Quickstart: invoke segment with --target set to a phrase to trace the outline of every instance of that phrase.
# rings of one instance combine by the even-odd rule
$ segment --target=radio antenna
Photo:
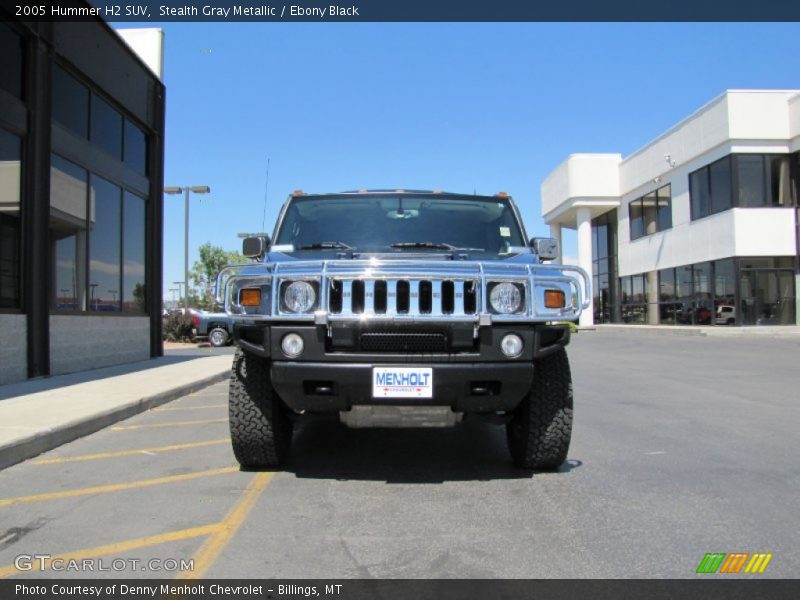
[[[267,207],[268,193],[269,176],[270,166],[270,158],[268,157],[267,161],[265,183],[264,204],[263,208],[262,221],[261,231],[264,231]]]

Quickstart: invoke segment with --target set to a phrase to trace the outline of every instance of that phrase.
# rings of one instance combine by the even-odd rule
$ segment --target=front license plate
[[[401,367],[374,367],[372,375],[373,385],[373,398],[433,398],[433,368]]]

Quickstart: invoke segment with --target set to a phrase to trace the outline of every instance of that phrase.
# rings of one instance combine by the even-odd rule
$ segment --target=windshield
[[[402,196],[360,196],[341,198],[308,197],[292,199],[275,240],[276,245],[292,245],[294,250],[349,249],[359,252],[392,252],[466,250],[472,255],[495,255],[519,252],[525,247],[523,235],[509,201],[503,198],[446,198]]]

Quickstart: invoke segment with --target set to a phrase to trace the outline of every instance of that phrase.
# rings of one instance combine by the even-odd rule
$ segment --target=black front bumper
[[[530,390],[535,372],[536,359],[562,348],[569,340],[569,329],[561,326],[499,324],[481,328],[478,338],[473,340],[471,324],[465,333],[454,328],[444,332],[449,344],[448,351],[426,353],[366,352],[351,344],[351,336],[342,331],[329,334],[325,327],[305,324],[254,325],[237,325],[234,332],[237,343],[246,351],[270,360],[272,383],[279,397],[294,411],[321,412],[347,411],[355,405],[413,405],[448,406],[459,412],[489,412],[514,410]],[[433,369],[433,397],[428,399],[396,398],[373,398],[372,369],[376,366],[428,367]],[[523,339],[524,352],[516,359],[509,359],[500,352],[500,341],[507,333],[515,333]],[[290,360],[282,353],[281,340],[289,333],[299,334],[304,339],[304,352],[299,358]]]
[[[322,412],[345,411],[356,405],[413,405],[448,406],[459,412],[489,412],[511,410],[525,397],[533,381],[534,369],[532,363],[466,363],[462,364],[424,363],[433,369],[433,399],[372,398],[372,375],[373,363],[312,363],[273,361],[271,368],[272,383],[277,393],[289,407],[296,411]],[[415,366],[413,359],[396,366]]]

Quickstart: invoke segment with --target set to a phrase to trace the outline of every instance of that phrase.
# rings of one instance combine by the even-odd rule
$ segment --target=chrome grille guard
[[[308,321],[322,325],[334,322],[383,321],[403,322],[448,321],[472,322],[478,325],[488,325],[494,322],[543,322],[557,320],[575,320],[590,304],[591,285],[588,274],[578,266],[562,265],[455,261],[370,260],[328,260],[241,264],[224,267],[217,278],[216,301],[230,315],[242,321]],[[308,281],[316,286],[317,296],[315,307],[308,313],[299,314],[283,311],[279,296],[283,281]],[[523,290],[523,306],[516,314],[497,314],[489,307],[487,291],[490,285],[504,282],[517,283]],[[262,306],[246,307],[239,304],[239,291],[245,288],[261,288]],[[564,291],[567,306],[557,309],[545,308],[544,290]]]

